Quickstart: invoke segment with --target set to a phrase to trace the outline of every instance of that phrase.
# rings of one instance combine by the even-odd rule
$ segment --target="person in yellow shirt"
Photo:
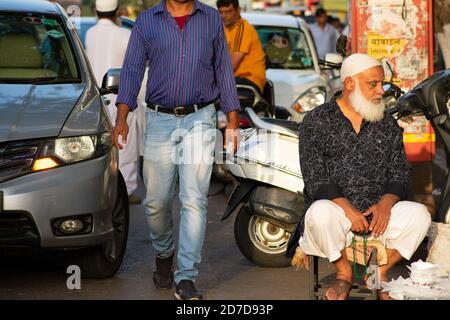
[[[245,84],[250,85],[257,89],[262,93],[266,82],[265,69],[265,54],[263,49],[257,32],[253,26],[240,16],[239,0],[218,0],[216,4],[225,27],[225,33],[237,84]]]

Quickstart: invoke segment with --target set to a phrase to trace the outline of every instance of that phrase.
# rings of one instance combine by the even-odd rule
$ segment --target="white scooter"
[[[291,121],[269,118],[259,118],[251,108],[245,109],[253,128],[241,130],[241,141],[240,146],[233,160],[225,162],[225,167],[239,183],[232,194],[222,220],[228,218],[235,209],[240,206],[235,222],[235,237],[238,247],[245,257],[259,266],[270,267],[280,267],[289,265],[289,260],[285,256],[288,241],[297,224],[303,211],[304,200],[302,193],[304,184],[300,172],[298,148],[298,123]]]

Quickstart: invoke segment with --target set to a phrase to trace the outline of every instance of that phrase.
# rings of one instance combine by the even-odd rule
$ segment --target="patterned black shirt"
[[[370,122],[363,120],[359,134],[355,132],[349,119],[344,116],[337,103],[336,96],[328,103],[319,107],[306,116],[300,126],[300,139],[299,146],[301,170],[305,184],[305,213],[314,200],[331,199],[343,197],[350,201],[358,210],[364,211],[377,202],[383,195],[388,193],[398,195],[402,201],[408,197],[409,175],[409,167],[404,150],[402,130],[394,118],[386,113],[380,122]]]

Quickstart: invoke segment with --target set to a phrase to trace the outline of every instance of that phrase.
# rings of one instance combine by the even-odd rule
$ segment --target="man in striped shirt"
[[[205,230],[207,207],[207,197],[213,162],[216,132],[216,111],[214,105],[218,103],[229,117],[224,146],[235,153],[238,142],[239,105],[232,68],[222,25],[218,11],[196,0],[162,0],[158,5],[140,14],[133,29],[122,70],[117,100],[118,114],[113,134],[114,144],[121,149],[119,134],[125,144],[128,131],[126,119],[129,111],[136,109],[136,100],[147,63],[149,67],[146,96],[147,110],[147,125],[144,155],[144,180],[147,190],[144,206],[148,218],[152,243],[157,253],[153,282],[157,288],[171,288],[174,279],[176,284],[175,297],[184,300],[203,299],[193,284],[198,275],[197,267],[200,262]],[[172,265],[175,249],[172,227],[172,204],[177,181],[179,181],[179,195],[181,204],[179,240],[176,271],[172,273]]]
[[[250,85],[262,93],[266,82],[265,67],[265,54],[263,49],[257,32],[253,26],[240,16],[239,0],[217,0],[217,6],[223,22],[225,26],[225,32],[234,72],[237,84],[245,84]]]

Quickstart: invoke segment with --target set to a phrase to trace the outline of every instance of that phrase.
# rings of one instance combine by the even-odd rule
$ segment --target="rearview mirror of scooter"
[[[346,35],[340,35],[337,40],[336,43],[336,52],[345,58],[349,53],[348,43],[348,39]]]

